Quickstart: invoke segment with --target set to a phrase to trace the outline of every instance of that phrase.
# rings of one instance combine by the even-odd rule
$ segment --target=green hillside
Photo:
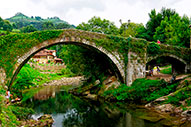
[[[44,19],[39,16],[32,16],[30,17],[23,14],[19,12],[20,13],[16,13],[15,16],[14,16],[10,18],[5,19],[9,21],[10,21],[13,26],[14,29],[20,29],[29,25],[31,25],[35,27],[35,28],[39,30],[43,30],[46,27],[47,29],[46,25],[51,26],[51,30],[52,28],[59,29],[68,28],[72,28],[75,26],[71,25],[65,21],[61,20],[60,18],[55,16],[56,17],[49,17],[46,19]],[[43,27],[44,25],[44,28]]]

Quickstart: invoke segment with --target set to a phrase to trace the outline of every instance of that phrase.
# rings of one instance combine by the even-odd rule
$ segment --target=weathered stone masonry
[[[47,47],[57,44],[73,44],[86,47],[90,47],[94,48],[98,50],[107,56],[114,64],[118,70],[120,75],[121,75],[122,79],[127,85],[131,85],[134,80],[138,78],[144,78],[145,76],[146,63],[151,60],[157,58],[158,55],[153,57],[149,56],[149,54],[147,54],[146,49],[144,51],[142,55],[139,54],[130,49],[128,53],[127,51],[128,57],[128,63],[124,63],[124,56],[116,51],[110,51],[105,48],[101,46],[95,45],[97,44],[93,41],[90,40],[102,39],[102,36],[105,37],[105,35],[96,33],[82,31],[76,30],[63,30],[63,34],[59,37],[55,39],[47,40],[32,47],[31,47],[29,51],[26,51],[24,55],[15,58],[16,62],[13,68],[13,73],[12,77],[7,77],[6,74],[5,70],[1,67],[0,68],[0,84],[4,86],[7,82],[7,85],[11,85],[15,79],[18,73],[22,67],[34,54]],[[185,68],[185,72],[190,71],[190,62],[189,60],[185,60],[179,56],[173,55],[175,54],[170,53],[168,57],[173,57],[186,65]],[[163,54],[159,54],[162,55],[166,55],[167,53]],[[79,35],[79,31],[80,33],[82,35]],[[138,41],[138,39],[135,40]],[[91,39],[86,39],[89,38]]]

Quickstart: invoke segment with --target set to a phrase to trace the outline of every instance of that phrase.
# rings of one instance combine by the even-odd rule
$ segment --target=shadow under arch
[[[50,47],[56,45],[75,45],[80,46],[86,48],[90,50],[93,50],[97,52],[98,53],[102,54],[104,59],[108,60],[109,63],[111,67],[111,69],[115,74],[115,75],[118,79],[119,80],[123,83],[125,83],[124,78],[119,69],[112,59],[104,52],[93,46],[87,44],[76,42],[68,41],[66,42],[58,42],[53,44],[47,45],[49,46],[44,46],[40,48],[34,52],[24,59],[16,69],[13,75],[9,84],[9,87],[8,88],[10,89],[17,76],[21,69],[30,59],[31,58],[37,53],[42,50]]]
[[[170,55],[160,55],[149,59],[146,64],[146,68],[147,70],[152,68],[155,66],[161,66],[170,65],[168,64],[172,65],[172,74],[173,72],[180,73],[187,73],[187,65],[186,61],[183,60],[183,59],[176,57],[178,56]],[[149,67],[150,65],[150,68]]]

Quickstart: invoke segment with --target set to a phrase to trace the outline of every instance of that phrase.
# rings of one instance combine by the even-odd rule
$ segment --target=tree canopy
[[[86,31],[97,32],[107,34],[112,34],[117,35],[118,33],[118,29],[114,24],[114,23],[108,20],[104,19],[103,20],[99,17],[95,17],[95,16],[92,18],[86,23],[83,22],[76,27],[78,29],[84,30]]]
[[[151,14],[150,12],[149,15],[150,18],[146,25],[146,34],[142,37],[150,41],[155,41],[160,40],[162,43],[174,45],[184,47],[189,47],[190,30],[189,27],[190,23],[190,20],[185,14],[182,18],[175,10],[163,8],[162,7],[161,12],[158,13],[157,14],[155,9],[151,10]]]

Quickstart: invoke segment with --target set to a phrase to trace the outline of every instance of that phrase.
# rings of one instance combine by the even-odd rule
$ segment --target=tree
[[[12,31],[13,27],[12,26],[8,20],[4,20],[3,26],[3,30],[8,31]]]
[[[143,24],[137,24],[132,22],[130,23],[122,23],[122,25],[120,27],[119,32],[120,30],[120,35],[126,37],[133,36],[131,37],[136,37],[139,33],[138,34],[139,31],[138,30],[142,28],[143,26],[144,28]]]
[[[152,41],[155,39],[153,37],[156,31],[156,27],[157,29],[158,25],[159,27],[162,21],[163,20],[167,17],[169,20],[170,18],[170,17],[178,13],[174,12],[176,11],[172,9],[168,9],[167,7],[167,9],[163,7],[164,8],[162,8],[160,13],[156,13],[156,10],[155,9],[151,10],[151,14],[150,12],[149,15],[150,18],[146,25],[146,28],[148,36],[147,37],[149,38],[145,38],[150,41]]]
[[[27,26],[22,28],[21,27],[21,32],[26,33],[28,33],[33,32],[38,30],[34,27],[35,26],[30,25]]]
[[[102,53],[92,48],[86,48],[81,46],[73,45],[63,45],[63,49],[60,53],[60,56],[58,57],[62,58],[66,65],[74,74],[79,75],[83,75],[88,78],[90,78],[90,81],[95,81],[95,79],[101,79],[104,73],[105,75],[112,73],[114,74],[114,72],[109,72],[113,70],[112,62],[107,59]]]
[[[95,17],[94,15],[94,17],[90,19],[87,23],[84,23],[84,22],[78,25],[76,28],[79,29],[87,31],[96,32],[107,34],[112,34],[116,35],[120,32],[118,32],[118,28],[113,24],[115,23],[108,21],[110,20],[103,19],[103,20],[99,17]]]
[[[43,19],[39,16],[35,16],[35,19],[37,20],[41,20]]]
[[[190,31],[189,26],[188,28],[190,22],[189,18],[187,16],[183,16],[182,18],[177,14],[175,14],[169,17],[166,16],[164,20],[162,20],[160,26],[157,27],[154,36],[154,41],[159,40],[163,43],[179,46],[184,47],[189,47],[189,43]]]
[[[4,22],[2,18],[0,16],[0,29],[3,29],[3,26]]]
[[[55,29],[55,27],[53,23],[49,21],[45,22],[43,22],[42,29],[43,30],[48,30]]]
[[[25,26],[24,24],[25,23],[21,21],[17,21],[15,24],[17,29],[19,29]]]
[[[58,23],[60,24],[56,24],[55,27],[57,29],[63,29],[72,28],[72,26],[66,23]]]

